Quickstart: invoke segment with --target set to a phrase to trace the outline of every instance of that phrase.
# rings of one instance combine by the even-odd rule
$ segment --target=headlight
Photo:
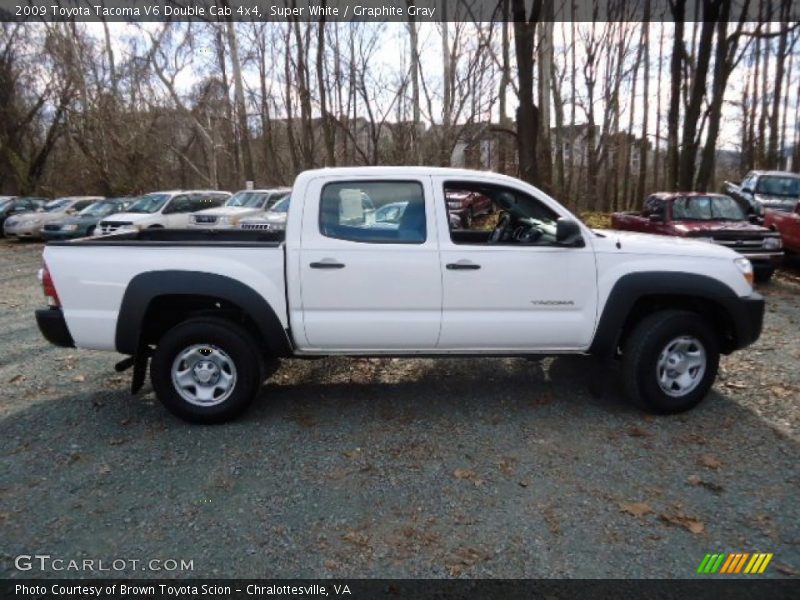
[[[61,230],[64,231],[70,232],[77,231],[78,229],[78,225],[76,224],[67,224],[61,226]]]
[[[739,269],[745,279],[749,285],[753,285],[754,278],[752,264],[747,258],[742,257],[740,258],[734,259],[734,262]]]
[[[763,248],[767,250],[778,250],[782,248],[782,241],[780,237],[769,237],[764,240],[763,244]]]
[[[236,225],[238,222],[238,218],[230,216],[223,216],[219,218],[219,223],[223,225]]]

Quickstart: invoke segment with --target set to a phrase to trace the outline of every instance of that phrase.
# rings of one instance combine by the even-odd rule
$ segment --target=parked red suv
[[[471,227],[474,217],[494,212],[494,205],[490,198],[482,194],[476,192],[462,191],[454,190],[456,191],[448,191],[446,196],[448,211],[451,218],[449,221],[454,222],[453,217],[457,217],[460,221],[461,227],[467,229]]]
[[[773,275],[776,263],[783,254],[780,234],[766,227],[752,223],[741,204],[732,198],[721,194],[687,192],[663,193],[654,193],[648,197],[641,212],[620,212],[611,214],[612,229],[635,231],[655,234],[695,238],[727,246],[751,260],[757,281],[766,281]]]

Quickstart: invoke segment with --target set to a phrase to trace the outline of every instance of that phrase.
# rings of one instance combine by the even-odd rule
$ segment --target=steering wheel
[[[496,225],[489,238],[488,243],[492,245],[505,240],[507,231],[511,223],[511,215],[507,212],[503,212],[499,218]]]

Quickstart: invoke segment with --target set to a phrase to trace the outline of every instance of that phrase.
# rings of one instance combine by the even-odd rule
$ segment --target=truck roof
[[[663,200],[672,200],[677,198],[702,196],[705,197],[712,197],[727,198],[731,197],[725,194],[706,192],[654,192],[656,193],[649,194],[648,197],[656,197]]]
[[[298,175],[298,179],[312,179],[316,177],[349,177],[390,175],[395,176],[407,175],[412,176],[428,176],[432,175],[457,178],[462,177],[472,178],[477,176],[490,177],[494,179],[502,179],[519,183],[519,179],[491,171],[486,171],[441,167],[411,166],[362,166],[358,167],[333,167],[309,170],[303,172]]]

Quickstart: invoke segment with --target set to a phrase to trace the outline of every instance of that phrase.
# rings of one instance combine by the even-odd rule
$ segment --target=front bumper
[[[56,240],[74,239],[86,236],[86,230],[70,231],[55,231],[41,230],[41,236],[45,241]]]
[[[733,320],[734,337],[732,350],[743,348],[755,342],[760,336],[762,330],[765,307],[765,301],[760,294],[753,292],[750,296],[742,297],[730,302],[727,307]]]
[[[49,308],[36,310],[35,314],[38,327],[43,336],[51,343],[57,346],[64,347],[74,347],[75,345],[66,323],[62,310],[59,308],[53,307]]]
[[[19,226],[15,225],[10,227],[6,226],[4,228],[4,234],[8,237],[12,237],[34,239],[41,239],[41,224],[25,226]]]

